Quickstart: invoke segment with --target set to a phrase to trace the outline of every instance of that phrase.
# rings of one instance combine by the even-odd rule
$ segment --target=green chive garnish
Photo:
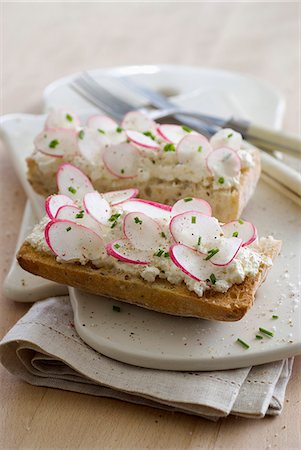
[[[66,231],[69,232],[71,229],[70,225],[67,229],[66,227]]]
[[[174,152],[175,150],[175,145],[171,143],[169,143],[165,145],[163,149],[166,152],[170,152],[170,151]]]
[[[75,218],[79,219],[84,217],[84,210],[81,210],[80,212],[76,214]]]
[[[209,255],[205,258],[204,259],[205,261],[206,259],[206,261],[211,259],[213,256],[219,252],[219,249],[217,248],[213,249],[212,249],[207,252],[208,254]]]
[[[201,243],[201,236],[199,236],[197,244],[199,247]]]
[[[277,315],[272,315],[272,319],[277,319],[280,317]]]
[[[80,140],[84,139],[85,132],[83,131],[85,130],[81,130],[79,133],[79,139],[82,139]]]
[[[123,128],[121,127],[117,127],[116,130],[117,133],[121,133],[123,130]]]
[[[124,172],[124,169],[121,169],[121,174],[124,174],[125,170]]]
[[[117,213],[115,214],[114,214],[108,219],[110,222],[114,222],[115,221],[119,218],[121,214]]]
[[[238,232],[236,231],[234,231],[232,235],[234,237],[238,237]]]
[[[101,129],[97,129],[98,132],[102,134],[105,134],[105,131]]]
[[[246,342],[239,338],[238,338],[236,342],[240,344],[240,345],[246,349],[249,349],[250,347],[250,345],[246,343]]]
[[[219,177],[218,180],[219,185],[220,184],[224,184],[224,180],[225,182],[224,177]]]
[[[112,311],[119,312],[121,311],[121,308],[119,306],[113,305],[112,309],[114,310]]]
[[[192,129],[185,125],[182,125],[182,129],[187,132],[190,133],[192,132]]]
[[[117,242],[114,246],[115,249],[116,247],[116,249],[120,248],[120,246]]]
[[[68,187],[68,191],[72,193],[73,194],[75,194],[77,191],[74,187],[70,186]]]
[[[227,138],[231,138],[233,135],[233,133],[229,133],[227,137]]]
[[[192,216],[191,218],[191,222],[192,224],[196,224],[196,216]]]
[[[59,141],[56,139],[52,140],[49,144],[49,148],[56,148],[57,146],[58,144],[59,146]]]
[[[202,146],[199,146],[197,151],[200,152],[202,152],[203,149]]]
[[[164,232],[161,232],[161,236],[162,238],[166,238],[166,236]]]
[[[70,122],[74,121],[73,120],[73,117],[69,114],[66,114],[66,119]]]
[[[151,131],[150,131],[143,132],[144,135],[149,137],[153,140],[155,140],[155,137]]]
[[[160,249],[159,249],[157,253],[154,254],[154,256],[156,256],[161,257],[164,252],[164,250]]]
[[[142,224],[142,220],[140,219],[138,218],[140,217],[135,217],[134,220],[136,224],[140,224],[141,225]]]
[[[259,331],[264,334],[270,337],[273,337],[274,336],[274,332],[264,329],[266,328],[259,327]]]
[[[244,221],[241,219],[238,220],[239,224],[244,224]]]
[[[165,259],[166,258],[170,256],[169,253],[170,252],[165,252],[164,255]]]
[[[256,334],[256,339],[258,340],[262,340],[263,338],[263,336]]]
[[[185,202],[189,202],[193,200],[193,198],[189,197],[191,198],[185,198],[184,200]]]
[[[210,276],[210,280],[213,285],[215,284],[217,280],[215,275],[212,273]]]

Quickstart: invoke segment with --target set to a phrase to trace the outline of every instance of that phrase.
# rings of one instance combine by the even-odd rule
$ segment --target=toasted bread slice
[[[252,153],[253,156],[254,166],[242,171],[240,179],[240,184],[238,188],[232,188],[215,190],[212,186],[205,187],[202,183],[192,183],[194,182],[176,180],[172,181],[163,181],[162,179],[156,178],[142,182],[136,182],[135,187],[139,189],[139,197],[145,199],[171,205],[175,203],[178,199],[190,196],[205,199],[210,203],[213,212],[213,216],[217,217],[221,222],[227,222],[239,218],[255,190],[261,171],[259,151],[254,147]],[[29,181],[36,192],[46,197],[57,192],[56,177],[56,172],[62,160],[56,161],[46,172],[42,170],[36,160],[31,157],[27,159],[28,172],[27,176]],[[97,178],[91,180],[96,190],[102,192],[129,188],[133,187],[133,179],[124,179],[112,178],[112,180]]]
[[[256,291],[267,275],[268,266],[263,264],[255,278],[247,277],[241,285],[234,285],[225,293],[213,291],[205,291],[203,298],[188,290],[184,283],[175,286],[164,279],[157,279],[152,283],[145,281],[141,277],[123,272],[114,268],[96,268],[90,264],[85,266],[75,263],[59,263],[54,256],[36,250],[26,241],[19,251],[17,258],[22,268],[34,274],[59,283],[69,285],[91,293],[110,297],[156,311],[179,316],[195,317],[223,321],[236,321],[242,318],[253,304]],[[281,248],[281,241],[267,238],[261,239],[258,249],[260,253],[273,259],[277,256]]]

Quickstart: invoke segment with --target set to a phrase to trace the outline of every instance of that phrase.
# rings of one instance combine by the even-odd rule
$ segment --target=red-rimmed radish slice
[[[93,115],[88,119],[87,123],[87,127],[94,130],[98,131],[98,133],[100,133],[104,132],[104,134],[114,132],[118,128],[118,124],[114,120],[107,116],[103,115]]]
[[[235,237],[224,239],[213,249],[218,249],[218,252],[208,260],[214,265],[219,266],[226,266],[234,259],[242,245],[242,240]],[[209,256],[210,249],[208,253]]]
[[[162,240],[162,235],[161,237],[162,230],[156,221],[151,218],[145,214],[136,212],[131,212],[126,215],[123,222],[123,230],[126,237],[130,242],[134,248],[141,250],[154,250],[158,249]]]
[[[134,188],[129,188],[131,189],[119,190],[115,191],[107,192],[103,194],[104,197],[112,206],[120,204],[124,202],[133,198],[137,197],[139,190]]]
[[[80,152],[87,160],[93,163],[101,156],[106,146],[110,146],[110,141],[105,135],[101,134],[96,130],[87,128],[83,128],[85,129],[80,130],[79,135],[78,144]]]
[[[60,194],[56,195],[52,195],[48,197],[45,201],[45,210],[50,219],[54,219],[60,207],[67,205],[74,205],[74,202],[68,196]]]
[[[181,139],[177,145],[176,151],[177,157],[179,162],[183,164],[198,160],[199,159],[203,159],[212,151],[212,147],[206,137],[200,134],[193,134],[189,133]]]
[[[220,237],[222,234],[222,230],[217,220],[213,217],[208,216],[196,211],[189,211],[173,217],[170,223],[170,231],[175,241],[182,244],[192,247],[204,248],[203,246],[214,244],[215,239]]]
[[[113,175],[119,178],[133,178],[137,176],[138,171],[139,153],[137,149],[132,145],[127,143],[123,143],[106,148],[103,154],[103,160],[104,164],[109,172]]]
[[[226,146],[231,148],[235,150],[239,150],[241,148],[242,140],[242,135],[239,133],[229,128],[225,128],[227,129],[222,129],[220,130],[215,134],[211,137],[210,142],[213,148],[215,149]]]
[[[54,129],[58,128],[65,129],[72,129],[77,130],[80,125],[80,120],[78,116],[73,112],[69,110],[65,109],[59,109],[51,112],[48,116],[45,123],[45,129]]]
[[[171,212],[171,207],[167,205],[162,204],[141,199],[132,199],[134,200],[125,201],[122,206],[124,211],[128,212],[132,212],[143,213],[154,219],[164,219],[169,221],[171,216],[170,210]]]
[[[56,220],[48,223],[45,228],[45,238],[48,245],[55,255],[65,261],[79,260],[82,262],[98,259],[102,254],[104,250],[103,242],[99,235],[92,230],[84,226],[68,220]]]
[[[171,212],[172,216],[173,216],[189,211],[197,211],[203,214],[210,216],[212,215],[212,210],[210,204],[206,201],[202,199],[197,198],[187,197],[176,202],[173,206]]]
[[[225,237],[229,238],[232,237],[237,237],[242,239],[242,246],[248,245],[255,241],[257,237],[257,230],[255,226],[251,223],[243,220],[236,220],[222,225],[222,229]]]
[[[84,196],[84,207],[87,212],[98,222],[102,224],[106,225],[111,215],[111,208],[107,200],[101,195],[97,191],[88,193]]]
[[[126,134],[129,140],[134,144],[144,149],[149,149],[158,151],[160,148],[159,144],[154,141],[154,140],[140,132],[132,130],[128,130],[127,129]]]
[[[182,270],[185,274],[194,279],[198,281],[204,281],[208,279],[212,273],[212,267],[204,259],[205,255],[184,245],[180,244],[174,244],[169,250],[170,257],[174,264]]]
[[[60,166],[57,172],[57,185],[60,194],[68,195],[67,196],[74,200],[82,200],[85,194],[89,192],[93,192],[94,188],[89,179],[82,171],[75,166],[69,163],[65,163]]]
[[[125,115],[121,125],[125,130],[132,130],[144,133],[144,132],[156,130],[157,124],[151,119],[146,115],[140,112],[136,111],[131,111]]]
[[[78,149],[77,135],[75,130],[67,129],[48,129],[43,131],[35,138],[34,143],[36,149],[42,153],[54,157],[62,157],[66,155],[72,155],[78,153],[79,147]]]
[[[170,124],[161,124],[157,129],[157,131],[162,138],[168,142],[175,144],[177,144],[187,135],[192,135],[197,133],[194,131],[187,131],[188,127],[186,128],[185,126]]]
[[[146,265],[150,263],[151,257],[151,253],[147,251],[140,250],[133,248],[130,242],[126,239],[121,239],[110,243],[106,246],[107,254],[121,261],[133,264],[141,264]]]
[[[241,166],[241,162],[239,157],[235,150],[227,147],[222,147],[211,152],[207,157],[207,166],[210,173],[215,177],[219,177],[230,178],[238,176],[240,172]]]
[[[68,220],[79,224],[91,229],[99,235],[102,236],[102,230],[101,225],[97,222],[85,211],[74,205],[66,205],[59,208],[55,218],[57,220]]]

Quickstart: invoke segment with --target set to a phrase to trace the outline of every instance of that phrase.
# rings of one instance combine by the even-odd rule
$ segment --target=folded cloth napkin
[[[25,316],[10,330],[0,343],[0,361],[13,374],[33,385],[57,388],[104,397],[109,397],[140,404],[197,415],[213,420],[232,414],[252,418],[263,418],[266,414],[277,415],[282,411],[286,387],[291,374],[293,358],[263,365],[232,370],[208,372],[182,372],[147,369],[125,364],[101,355],[85,344],[77,334],[73,324],[73,313],[68,296],[53,298],[35,303]]]

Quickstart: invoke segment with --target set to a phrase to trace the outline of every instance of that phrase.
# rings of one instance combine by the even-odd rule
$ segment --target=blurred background
[[[80,70],[119,65],[171,63],[226,69],[252,75],[270,83],[286,96],[287,104],[284,126],[287,131],[297,132],[300,120],[300,101],[296,101],[299,83],[299,2],[223,3],[158,2],[146,3],[109,2],[105,3],[34,3],[6,3],[2,5],[2,38],[3,90],[2,113],[22,111],[40,112],[42,91],[47,84],[58,78]]]

